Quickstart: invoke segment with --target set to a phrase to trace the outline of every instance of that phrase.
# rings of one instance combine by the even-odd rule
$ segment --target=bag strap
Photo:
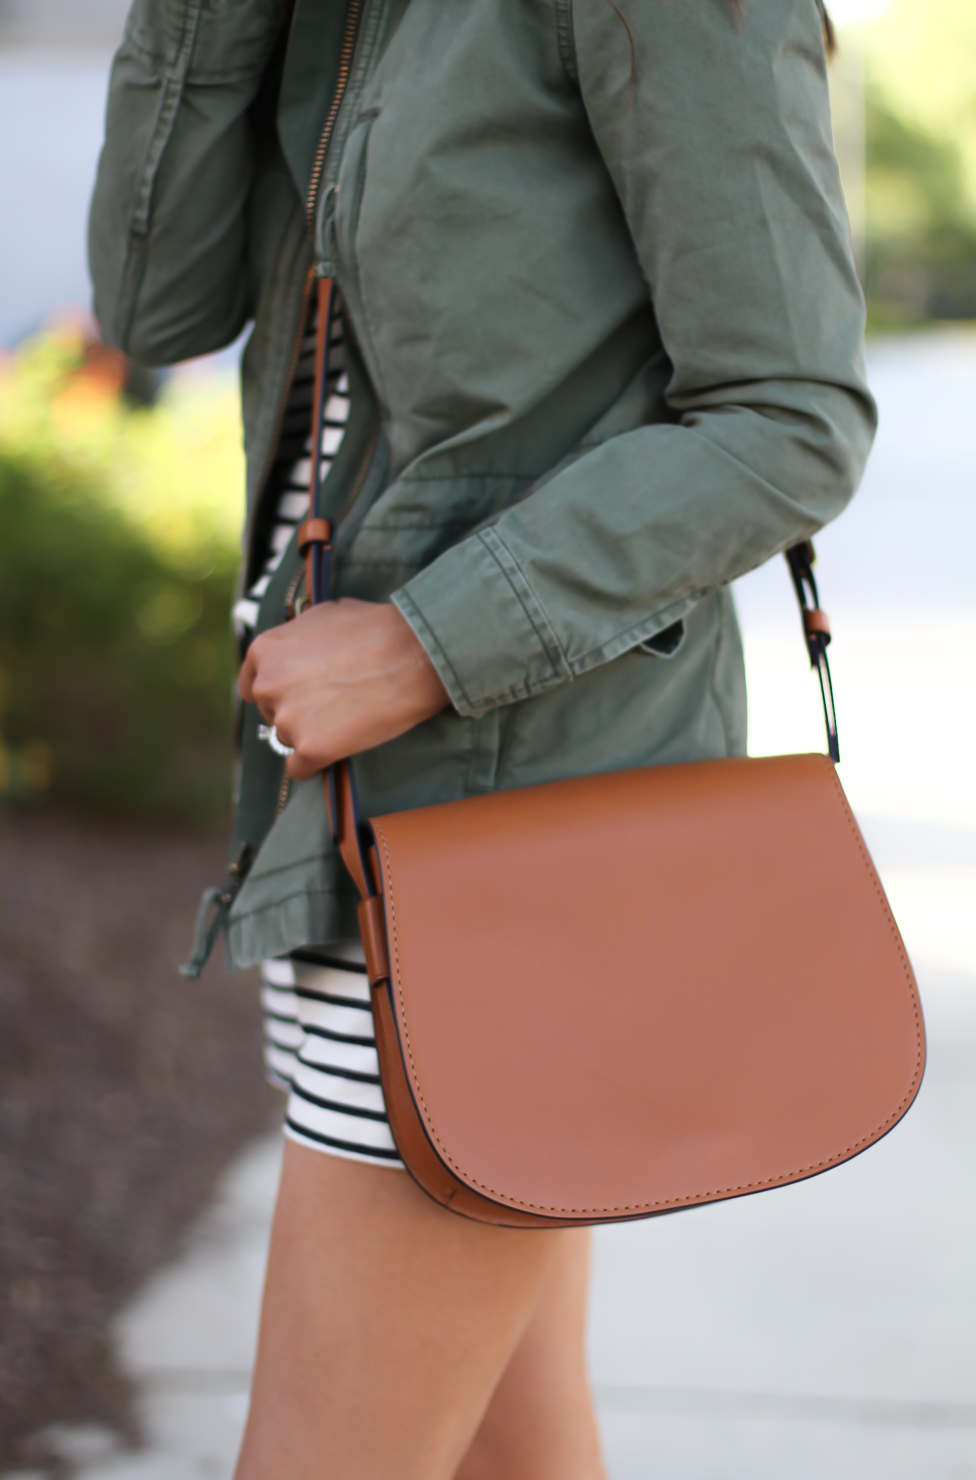
[[[305,562],[306,594],[313,605],[330,599],[331,560],[334,541],[334,523],[321,515],[321,467],[324,413],[328,397],[328,361],[336,292],[333,278],[320,277],[317,281],[317,307],[315,373],[313,390],[309,487],[309,513],[298,530],[298,550]],[[333,843],[337,846],[363,900],[378,894],[378,883],[371,866],[369,848],[363,833],[351,760],[345,759],[328,767],[323,775]]]
[[[305,562],[306,593],[310,603],[316,604],[329,599],[329,581],[334,529],[332,521],[320,517],[321,467],[324,413],[328,394],[328,362],[335,291],[333,279],[319,277],[318,281],[315,368],[312,408],[310,472],[309,483],[309,514],[298,530],[298,549]]]
[[[318,278],[315,376],[313,398],[308,518],[299,526],[298,549],[305,561],[306,592],[313,605],[329,599],[334,522],[321,516],[321,463],[324,411],[328,394],[328,363],[332,318],[335,310],[336,292],[333,278]],[[333,838],[361,896],[360,922],[363,927],[368,960],[379,951],[371,901],[378,905],[379,883],[371,841],[362,824],[351,761],[347,758],[327,768],[324,781]],[[840,757],[832,681],[826,650],[831,638],[829,619],[821,608],[813,569],[816,554],[809,538],[788,549],[785,553],[798,602],[808,654],[819,679],[830,758],[837,764]]]
[[[828,746],[828,754],[835,765],[840,759],[838,729],[830,668],[826,650],[831,641],[830,623],[827,614],[820,607],[817,585],[813,570],[816,558],[812,540],[807,539],[787,549],[785,554],[800,609],[804,634],[812,668],[816,670],[819,680]]]

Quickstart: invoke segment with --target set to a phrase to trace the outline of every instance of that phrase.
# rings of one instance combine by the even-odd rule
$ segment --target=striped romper
[[[390,1167],[402,1167],[389,1127],[380,1078],[362,945],[357,939],[294,950],[289,957],[265,961],[261,968],[266,1072],[270,1081],[289,1093],[284,1133],[303,1145],[338,1156]],[[284,418],[278,456],[272,475],[280,495],[262,574],[235,608],[235,626],[245,641],[255,628],[260,600],[307,510],[311,449],[310,423],[314,377],[316,324],[314,311],[304,340]],[[322,477],[339,448],[349,411],[341,310],[334,308],[331,329],[327,395],[322,430]]]

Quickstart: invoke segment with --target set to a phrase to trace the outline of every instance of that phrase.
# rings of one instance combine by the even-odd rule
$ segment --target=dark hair
[[[818,8],[820,12],[826,50],[828,57],[832,58],[837,54],[838,46],[835,28],[830,15],[823,0],[817,0]]]

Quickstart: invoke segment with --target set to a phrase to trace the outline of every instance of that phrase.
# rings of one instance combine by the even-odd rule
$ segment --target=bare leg
[[[252,1399],[236,1480],[449,1480],[468,1449],[502,1373],[532,1318],[562,1236],[558,1231],[498,1229],[460,1218],[430,1202],[405,1173],[323,1155],[288,1142],[272,1236]]]
[[[530,1322],[503,1373],[471,1447],[456,1472],[455,1480],[606,1480],[585,1362],[585,1335],[589,1273],[589,1230],[567,1230],[559,1235],[560,1243]]]

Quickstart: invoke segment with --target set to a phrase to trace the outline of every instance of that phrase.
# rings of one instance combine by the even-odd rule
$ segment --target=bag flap
[[[911,968],[882,889],[830,760],[822,754],[681,764],[594,776],[408,811],[374,820],[390,949],[391,987],[405,1068],[419,1113],[437,1156],[468,1186],[505,1206],[564,1216],[633,1217],[767,1188],[826,1170],[875,1142],[904,1114],[918,1090],[925,1060],[922,1016]]]

